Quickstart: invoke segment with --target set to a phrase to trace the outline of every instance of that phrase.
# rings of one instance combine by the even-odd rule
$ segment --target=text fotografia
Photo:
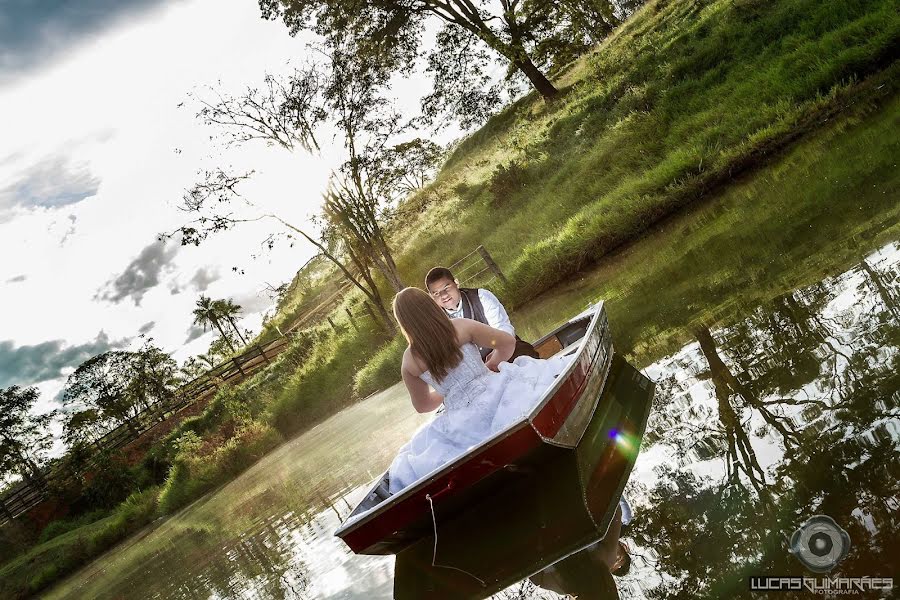
[[[809,577],[795,577],[753,576],[749,578],[751,591],[799,591],[806,590],[812,593],[822,595],[854,595],[864,592],[887,590],[893,589],[893,578],[873,577],[821,577],[817,578]]]

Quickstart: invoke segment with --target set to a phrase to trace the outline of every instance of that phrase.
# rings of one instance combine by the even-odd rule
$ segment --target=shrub
[[[159,495],[158,511],[162,514],[172,513],[218,485],[229,480],[250,466],[284,440],[275,429],[264,423],[250,421],[238,426],[231,437],[219,445],[205,443],[194,432],[186,432],[177,442],[178,451],[165,483]]]
[[[4,563],[22,552],[24,548],[28,548],[35,543],[37,536],[34,526],[29,522],[22,519],[16,519],[5,523],[0,528],[0,564]]]
[[[508,164],[499,163],[495,168],[491,175],[489,185],[489,189],[495,204],[503,204],[516,194],[525,188],[527,181],[527,172],[521,163],[515,160],[511,160]]]
[[[95,507],[111,508],[127,497],[130,492],[134,490],[134,473],[126,464],[120,452],[111,453],[103,452],[98,454],[90,471],[84,475],[85,483],[82,494],[86,506]]]
[[[202,484],[192,477],[189,467],[182,463],[176,463],[171,468],[160,493],[158,508],[160,514],[171,514],[189,502],[192,498],[192,493],[204,489]]]
[[[406,347],[405,339],[398,336],[380,348],[354,377],[354,392],[359,397],[364,397],[393,385],[400,379],[400,367],[403,353]]]
[[[384,334],[367,319],[359,322],[359,331],[347,331],[338,337],[334,335],[318,343],[302,367],[296,371],[279,392],[269,411],[269,422],[284,435],[291,435],[322,420],[354,401],[354,380],[352,374],[360,370],[371,357],[371,348],[384,342]]]
[[[88,551],[94,555],[99,554],[155,519],[158,506],[159,488],[154,487],[147,490],[133,493],[113,511],[110,519],[105,526],[91,536],[88,543]]]
[[[110,511],[106,509],[100,509],[85,514],[75,518],[55,521],[51,522],[41,533],[37,543],[43,543],[60,535],[89,524],[93,523],[110,514]]]

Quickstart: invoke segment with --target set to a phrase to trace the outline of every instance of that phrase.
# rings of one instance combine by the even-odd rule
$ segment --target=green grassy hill
[[[421,216],[396,225],[401,234],[394,238],[408,282],[419,285],[424,269],[483,242],[504,266],[510,279],[505,300],[516,307],[645,231],[648,227],[771,157],[799,137],[863,100],[895,93],[896,77],[876,74],[893,66],[900,38],[900,20],[894,2],[879,0],[702,0],[698,1],[664,0],[650,2],[601,47],[575,64],[558,83],[566,92],[562,100],[548,105],[532,94],[514,104],[458,146],[432,187],[412,200],[424,204]]]
[[[855,252],[829,232],[840,230],[869,240],[897,234],[898,66],[900,19],[893,0],[659,0],[649,2],[597,49],[577,61],[556,80],[563,96],[549,104],[532,94],[518,100],[457,146],[432,185],[407,199],[390,229],[397,262],[408,285],[420,285],[428,267],[449,263],[484,243],[509,277],[509,285],[498,290],[525,337],[531,337],[599,293],[608,298],[618,348],[640,363],[681,342],[676,330],[700,319],[722,318],[736,309],[722,282],[760,298],[834,267],[805,259],[816,253],[841,261],[852,260]],[[97,522],[67,531],[0,567],[0,597],[21,597],[36,592],[158,516],[169,514],[239,474],[267,451],[365,395],[397,380],[401,341],[385,339],[366,318],[351,328],[341,308],[333,313],[341,333],[325,325],[305,328],[273,365],[242,384],[222,390],[201,415],[186,420],[139,465],[133,478],[144,492]],[[294,285],[273,322],[285,325],[333,292],[334,279],[317,271],[309,286]],[[664,225],[676,233],[663,249],[650,243],[630,252],[636,242]],[[776,278],[762,280],[774,252],[792,258]],[[768,243],[738,235],[745,226],[768,235]],[[696,207],[695,218],[678,221],[687,207]],[[726,198],[731,212],[716,207],[717,198]],[[692,288],[678,282],[691,276]]]

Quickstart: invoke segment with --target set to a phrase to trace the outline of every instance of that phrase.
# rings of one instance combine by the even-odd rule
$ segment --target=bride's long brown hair
[[[451,368],[460,363],[462,356],[455,330],[448,315],[421,289],[408,287],[397,293],[393,301],[393,311],[412,352],[425,363],[431,375],[439,381],[445,377]]]

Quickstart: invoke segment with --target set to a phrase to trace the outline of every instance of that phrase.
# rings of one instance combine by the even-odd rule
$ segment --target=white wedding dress
[[[546,391],[574,357],[555,357],[545,360],[539,360],[524,356],[517,358],[514,363],[502,363],[499,367],[500,373],[491,371],[484,365],[477,345],[469,343],[460,347],[463,357],[459,364],[452,368],[444,379],[437,382],[427,370],[419,377],[443,396],[444,410],[417,431],[409,442],[400,449],[389,470],[389,491],[394,494],[440,467],[503,429],[530,411],[539,401]]]

